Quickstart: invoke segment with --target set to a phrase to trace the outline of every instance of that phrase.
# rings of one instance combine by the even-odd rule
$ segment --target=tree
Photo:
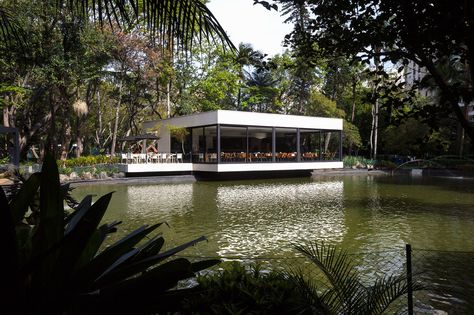
[[[245,83],[246,73],[244,68],[247,67],[257,66],[261,65],[262,60],[264,56],[260,51],[253,50],[252,44],[240,43],[236,55],[235,60],[239,67],[239,84],[237,100],[237,108],[242,109],[241,103],[242,101],[242,89]]]
[[[86,116],[73,116],[73,104],[91,104],[99,83],[104,77],[101,71],[106,61],[93,53],[97,51],[95,47],[85,47],[84,35],[92,25],[91,20],[97,21],[104,31],[106,21],[114,31],[121,29],[134,32],[140,32],[145,24],[150,47],[159,50],[177,51],[186,55],[191,53],[193,44],[199,44],[205,41],[219,41],[233,52],[235,48],[218,22],[201,0],[161,0],[93,1],[92,6],[90,1],[82,1],[58,1],[52,2],[34,1],[26,5],[24,1],[5,1],[0,4],[0,38],[6,40],[0,44],[0,49],[3,53],[1,75],[6,84],[1,84],[1,93],[7,95],[4,99],[8,103],[4,115],[9,122],[20,119],[20,115],[14,115],[20,94],[26,95],[31,98],[22,102],[33,108],[29,114],[23,110],[22,123],[29,123],[28,129],[22,135],[22,147],[26,149],[30,140],[45,142],[42,134],[46,132],[48,145],[55,151],[60,145],[63,158],[67,155],[72,139],[76,140],[80,155],[84,136],[81,132]],[[151,77],[147,77],[145,90],[143,80],[146,76],[145,71],[133,77],[134,89],[124,89],[124,76],[120,76],[117,85],[119,91],[112,134],[112,139],[116,139],[121,121],[119,114],[120,109],[124,104],[130,115],[129,125],[137,124],[134,119],[141,110],[150,108],[153,113],[158,113],[155,104],[159,103],[161,92],[162,79],[155,75],[155,93],[149,94]],[[30,87],[33,93],[20,93],[23,85]],[[14,80],[10,79],[12,70],[22,70]],[[157,101],[153,103],[149,95],[157,95]],[[41,84],[32,84],[32,77],[39,80]],[[167,83],[169,100],[170,81],[168,77]],[[32,110],[36,113],[32,116],[39,121],[30,119]],[[102,110],[98,110],[98,116],[102,118]],[[60,128],[66,132],[62,133],[55,132]],[[148,95],[141,94],[140,91],[146,91]],[[98,67],[91,71],[91,65]],[[7,67],[2,66],[7,60]],[[40,104],[49,106],[41,108]],[[66,118],[59,121],[57,117]],[[104,128],[100,133],[102,138]],[[9,86],[8,92],[5,86]]]
[[[474,7],[470,1],[450,1],[446,0],[424,1],[411,0],[395,1],[369,0],[353,0],[341,2],[331,2],[315,0],[304,1],[311,14],[311,34],[304,39],[306,43],[316,43],[323,54],[347,56],[369,63],[379,56],[382,62],[405,65],[412,62],[426,69],[432,77],[442,96],[439,107],[454,114],[470,138],[474,140],[474,127],[470,125],[459,106],[460,101],[468,103],[474,99],[473,79],[474,75],[474,25],[472,21],[474,17]],[[459,69],[465,79],[461,84],[454,84],[440,72],[437,66],[443,60],[452,63],[458,62],[465,66]],[[289,37],[292,46],[305,48],[305,54],[310,55],[316,53],[309,44],[302,46],[297,33],[293,32]],[[385,68],[377,70],[382,77],[388,75]],[[290,1],[295,6],[302,4],[301,0]]]
[[[181,144],[182,153],[185,154],[185,141],[188,135],[189,135],[189,131],[184,127],[175,126],[171,125],[167,125],[168,131],[169,129],[170,136],[177,139]]]
[[[137,20],[144,22],[153,38],[160,43],[162,47],[176,39],[175,45],[186,51],[192,44],[191,38],[213,40],[217,39],[232,49],[235,49],[228,36],[212,13],[201,0],[182,0],[178,1],[170,0],[100,0],[91,2],[87,0],[61,0],[55,2],[56,8],[68,10],[75,16],[87,19],[91,17],[102,25],[107,21],[112,27],[112,20],[121,25],[134,25]],[[13,37],[18,37],[19,29],[15,20],[12,16],[12,11],[0,3],[0,36],[5,39],[9,39]]]
[[[247,87],[244,97],[245,100],[242,103],[243,108],[249,111],[266,112],[277,112],[279,104],[277,102],[278,90],[276,86],[277,80],[274,79],[272,73],[267,70],[258,70],[256,69],[251,72],[246,72],[246,83]]]

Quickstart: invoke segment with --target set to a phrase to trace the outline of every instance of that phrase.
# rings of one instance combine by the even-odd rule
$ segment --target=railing
[[[120,163],[127,164],[165,163],[182,163],[186,162],[215,164],[219,162],[218,157],[218,153],[212,152],[205,153],[203,152],[184,153],[172,152],[165,153],[122,153],[118,155]],[[298,162],[298,152],[276,152],[274,156],[271,152],[221,152],[220,157],[220,163],[270,163],[274,162],[278,163],[293,162]],[[300,154],[299,162],[339,161],[336,152],[324,152],[321,154],[308,152]]]
[[[186,154],[180,153],[140,153],[136,154],[132,153],[123,153],[119,155],[120,163],[127,164],[136,164],[159,163],[179,163],[190,162]]]

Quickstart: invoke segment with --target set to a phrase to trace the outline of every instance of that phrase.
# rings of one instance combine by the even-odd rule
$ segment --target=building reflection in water
[[[347,230],[344,223],[343,198],[343,181],[338,181],[325,182],[281,183],[274,184],[267,182],[262,184],[222,186],[217,188],[217,224],[220,228],[215,238],[218,243],[218,254],[222,256],[238,256],[249,257],[264,256],[283,257],[286,252],[294,251],[291,244],[303,240],[315,240],[335,242],[340,242]]]

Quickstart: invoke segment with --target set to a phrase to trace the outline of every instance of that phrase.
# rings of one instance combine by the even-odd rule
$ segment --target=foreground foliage
[[[292,267],[281,271],[268,270],[259,265],[245,266],[236,262],[221,271],[198,277],[199,293],[186,301],[183,310],[203,314],[358,314],[363,315],[392,313],[406,303],[393,304],[408,293],[408,282],[405,275],[389,275],[364,281],[363,275],[358,271],[352,258],[344,251],[332,246],[310,242],[306,244],[296,246],[297,250],[306,256],[318,270],[312,270],[309,265],[299,268]],[[415,281],[412,290],[419,290],[423,288]]]
[[[247,268],[241,264],[234,262],[225,269],[217,273],[205,275],[198,278],[201,293],[193,299],[188,300],[185,306],[185,310],[207,314],[329,314],[324,306],[312,297],[307,295],[303,288],[297,283],[288,278],[286,274],[282,272],[264,270],[260,265],[252,265]]]
[[[362,275],[357,269],[355,264],[346,251],[341,250],[334,246],[309,242],[303,245],[297,245],[296,249],[310,259],[313,264],[321,271],[325,278],[324,287],[316,283],[314,279],[308,279],[303,276],[301,272],[291,272],[290,277],[297,282],[326,306],[331,314],[358,314],[362,315],[379,314],[383,314],[392,309],[394,302],[408,293],[408,282],[405,275],[389,275],[380,277],[369,283],[364,282]],[[416,281],[413,286],[413,290],[423,289]]]
[[[173,255],[203,240],[204,236],[168,250],[163,250],[164,240],[160,235],[148,236],[163,223],[146,226],[142,226],[105,249],[100,250],[108,234],[115,232],[120,221],[100,225],[113,193],[102,196],[92,205],[92,195],[86,196],[74,209],[70,215],[64,212],[64,202],[69,187],[60,187],[57,165],[51,157],[47,157],[44,162],[42,172],[34,174],[25,182],[12,200],[8,201],[3,191],[0,189],[0,231],[4,252],[0,264],[2,280],[0,287],[7,309],[14,309],[19,313],[113,313],[122,312],[147,313],[173,309],[190,290],[171,290],[179,280],[194,276],[194,273],[217,263],[217,259],[192,263],[183,258],[172,259]]]

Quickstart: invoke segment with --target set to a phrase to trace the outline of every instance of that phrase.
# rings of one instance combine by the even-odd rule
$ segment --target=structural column
[[[342,161],[343,157],[343,136],[342,131],[339,131],[340,144],[339,155],[339,161]]]
[[[300,138],[300,130],[301,129],[297,128],[297,136],[296,140],[297,144],[297,162],[300,162],[301,160],[301,156],[300,141],[301,143]]]
[[[272,162],[276,162],[276,129],[274,126],[272,129]]]
[[[221,162],[221,127],[219,123],[217,126],[217,163],[220,164]]]

